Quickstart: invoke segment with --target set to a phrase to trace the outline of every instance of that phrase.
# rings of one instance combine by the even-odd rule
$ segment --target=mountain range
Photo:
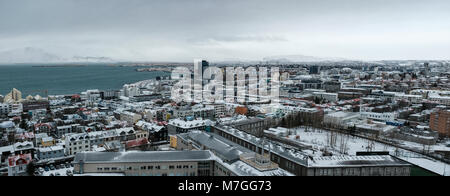
[[[114,62],[116,61],[108,57],[90,57],[82,56],[64,57],[51,53],[39,48],[29,47],[17,49],[0,52],[0,63],[5,64],[12,63],[10,64],[23,63],[55,63],[78,62],[89,62],[93,63],[108,62]]]
[[[80,56],[64,57],[51,53],[39,48],[29,47],[17,49],[0,52],[0,64],[6,64],[10,63],[14,64],[19,63],[60,63],[79,62],[100,63],[104,62],[106,63],[117,62],[117,60],[107,57],[84,56]],[[275,63],[290,63],[313,62],[324,62],[345,61],[349,61],[348,59],[331,57],[320,57],[300,55],[281,55],[279,56],[273,56],[265,57],[261,60],[257,61],[256,60],[240,59],[233,59],[231,58],[219,63],[238,63],[249,64],[262,62]]]

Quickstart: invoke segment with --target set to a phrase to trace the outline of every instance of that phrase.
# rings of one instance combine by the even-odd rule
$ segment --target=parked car
[[[55,167],[56,169],[60,169],[60,165],[56,165]]]
[[[73,176],[73,174],[72,170],[66,170],[66,175],[69,176]]]
[[[56,172],[55,176],[60,176],[62,175],[58,172]]]
[[[41,173],[40,172],[36,170],[34,173],[34,176],[41,176]]]
[[[63,164],[60,164],[60,168],[63,169],[67,167]]]
[[[50,170],[55,170],[55,166],[51,164],[50,167],[49,165]]]
[[[42,173],[45,171],[44,168],[40,167],[39,166],[38,170],[41,174]]]
[[[46,171],[50,171],[50,168],[47,166],[45,166],[44,169]]]
[[[54,176],[54,174],[52,173],[48,176]]]
[[[71,167],[70,163],[66,163],[66,168],[70,168]]]

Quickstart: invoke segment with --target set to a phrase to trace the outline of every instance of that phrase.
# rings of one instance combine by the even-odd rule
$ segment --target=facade
[[[326,93],[316,92],[312,94],[315,96],[313,97],[323,99],[328,101],[331,102],[337,102],[338,100],[338,94],[336,93]]]
[[[60,158],[64,157],[65,153],[64,152],[64,147],[60,146],[52,146],[50,147],[42,147],[37,149],[36,154],[37,152],[37,156],[40,160],[49,159],[53,159]]]
[[[364,118],[376,120],[384,122],[394,122],[395,120],[396,114],[394,113],[385,112],[385,113],[367,112],[361,112],[361,118]]]
[[[437,131],[439,134],[440,135],[449,137],[450,135],[450,110],[439,110],[432,113],[431,112],[430,119],[430,129],[434,131]]]
[[[90,150],[91,146],[90,138],[88,134],[75,134],[77,135],[67,136],[66,135],[65,146],[65,153],[68,155],[75,155],[78,153]]]
[[[130,97],[130,101],[135,102],[140,102],[151,101],[157,99],[161,99],[162,97],[162,95],[160,94],[153,94],[149,95],[141,95]]]
[[[323,84],[322,80],[318,79],[305,79],[304,81],[303,79],[299,85],[301,89],[322,89]]]
[[[77,131],[77,127],[81,126],[78,124],[71,124],[73,125],[59,126],[56,128],[56,135],[59,137],[61,137],[66,134],[72,133]]]
[[[317,65],[313,66],[310,66],[309,69],[309,74],[320,74],[320,66],[315,66]]]
[[[40,139],[40,145],[43,147],[48,147],[56,145],[56,140],[52,137],[44,137]]]
[[[166,126],[162,126],[152,123],[147,122],[140,120],[142,121],[137,122],[135,126],[138,130],[140,130],[145,131],[148,135],[148,140],[153,144],[163,143],[167,143],[169,139],[167,127]]]
[[[0,116],[5,116],[9,114],[11,111],[12,113],[12,105],[7,103],[0,103]]]
[[[277,144],[273,143],[269,145],[264,145],[264,150],[266,153],[270,153],[270,160],[286,171],[298,176],[410,176],[411,164],[394,157],[388,155],[380,156],[351,156],[347,155],[326,157],[322,156],[315,157],[292,149],[287,149]],[[261,141],[257,138],[234,129],[227,127],[220,127],[214,126],[214,132],[236,144],[256,152],[261,154],[262,148],[259,147]]]
[[[102,173],[121,173],[127,176],[209,176],[213,174],[214,159],[210,151],[148,151],[144,152],[86,152],[77,154],[73,162],[74,166],[74,173],[77,174]]]
[[[102,91],[100,92],[101,96],[102,99],[105,100],[115,99],[119,97],[120,91],[112,90],[108,91]]]
[[[264,130],[265,130],[272,127],[273,125],[273,121],[272,120],[268,118],[264,119],[258,118],[253,118],[251,119],[245,120],[234,123],[233,124],[232,126],[235,128],[250,134],[257,136],[261,136],[264,134]]]
[[[26,172],[27,165],[32,161],[32,157],[31,154],[27,153],[29,154],[21,154],[8,157],[8,176],[15,176],[24,175]]]
[[[49,102],[45,100],[27,101],[29,100],[22,102],[23,107],[23,111],[26,112],[31,111],[29,110],[45,109],[49,108]]]
[[[222,104],[219,103],[215,104],[209,104],[205,106],[208,107],[213,107],[214,109],[214,114],[215,118],[220,118],[225,116],[227,111],[226,110],[225,104]]]
[[[215,107],[211,106],[206,106],[208,107],[190,108],[190,107],[174,110],[174,117],[177,118],[185,118],[189,117],[194,118],[213,119],[215,116]]]
[[[16,103],[22,100],[22,93],[18,90],[14,88],[13,88],[11,92],[9,94],[5,95],[4,100],[5,103]]]
[[[360,114],[359,113],[349,112],[336,112],[334,113],[326,114],[324,117],[324,121],[323,121],[326,125],[337,126],[343,126],[345,127],[347,123],[352,122],[360,118]]]
[[[174,120],[170,120],[167,127],[168,131],[168,134],[172,134],[172,135],[180,133],[185,133],[191,130],[206,130],[212,124],[210,120],[192,120],[188,121],[177,119],[172,119]]]
[[[259,154],[241,146],[237,145],[214,133],[208,133],[200,131],[192,131],[190,132],[177,135],[177,150],[210,150],[216,157],[214,167],[214,176],[287,176],[292,174],[278,167],[277,164],[270,161],[270,153]]]
[[[131,112],[129,112],[125,111],[125,112],[120,113],[120,120],[126,121],[129,125],[133,125],[134,124],[140,120],[142,119],[142,115]]]
[[[336,93],[339,91],[340,91],[341,87],[341,83],[338,81],[328,81],[323,84],[323,88],[327,91],[325,92]]]

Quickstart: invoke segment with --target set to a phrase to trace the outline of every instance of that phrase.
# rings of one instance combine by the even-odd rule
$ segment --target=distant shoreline
[[[85,67],[89,65],[34,65],[31,67],[43,67],[47,68],[51,67],[49,68],[54,67]]]

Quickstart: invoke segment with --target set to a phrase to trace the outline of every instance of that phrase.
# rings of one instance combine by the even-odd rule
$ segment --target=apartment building
[[[449,137],[450,135],[450,110],[438,110],[430,114],[430,129],[434,131],[437,131],[439,134],[440,135]]]
[[[214,157],[210,151],[137,151],[133,152],[88,152],[78,153],[73,160],[75,174],[92,174],[92,175],[100,173],[120,173],[129,176],[209,176],[213,174]]]

